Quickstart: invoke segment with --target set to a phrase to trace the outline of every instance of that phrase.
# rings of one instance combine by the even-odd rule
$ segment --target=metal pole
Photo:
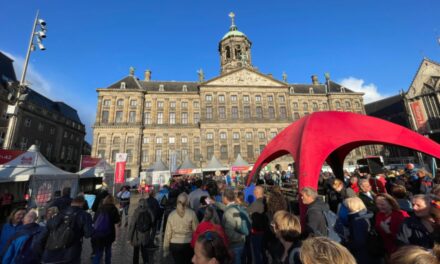
[[[25,80],[28,64],[31,51],[32,50],[33,40],[37,23],[38,22],[39,10],[37,12],[33,26],[28,47],[22,74],[21,76],[20,83],[18,88],[16,101],[14,104],[14,112],[9,120],[7,132],[4,143],[4,149],[12,149],[13,145],[12,143],[17,125],[19,101],[21,95],[21,91],[25,86]]]

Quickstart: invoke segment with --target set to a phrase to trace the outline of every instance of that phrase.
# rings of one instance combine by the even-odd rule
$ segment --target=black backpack
[[[144,233],[150,230],[152,226],[152,220],[149,211],[144,211],[139,213],[136,223],[136,230],[139,232]]]
[[[74,242],[75,235],[74,226],[76,217],[78,212],[72,214],[68,214],[60,213],[53,219],[55,222],[54,228],[49,227],[49,235],[46,244],[46,250],[55,250],[59,249],[68,248],[72,246]]]

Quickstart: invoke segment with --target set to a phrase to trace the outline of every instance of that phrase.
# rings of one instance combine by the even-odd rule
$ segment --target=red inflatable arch
[[[317,188],[320,171],[325,161],[329,164],[336,176],[341,177],[343,173],[343,161],[350,151],[360,146],[374,144],[383,144],[401,146],[418,151],[440,159],[440,145],[429,139],[404,127],[376,118],[359,114],[343,112],[328,111],[313,113],[293,123],[282,131],[266,146],[254,165],[247,182],[249,185],[256,174],[271,161],[289,153],[295,161],[295,170],[298,176],[300,190],[304,187]],[[303,217],[305,208],[301,205],[300,210]]]

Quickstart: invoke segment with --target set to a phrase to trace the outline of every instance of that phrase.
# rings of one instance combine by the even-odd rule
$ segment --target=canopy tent
[[[325,161],[328,164],[337,178],[343,179],[344,174],[343,167],[345,157],[354,149],[361,146],[383,144],[399,146],[418,151],[440,159],[440,145],[430,139],[399,125],[380,119],[360,114],[333,111],[317,112],[306,116],[296,121],[282,131],[268,143],[258,158],[248,178],[248,185],[262,168],[270,162],[289,153],[295,161],[295,172],[298,177],[299,185],[297,189],[301,190],[305,187],[310,187],[317,190],[320,172]],[[300,204],[301,217],[304,221],[306,209],[305,204]],[[344,128],[343,134],[336,130],[328,129],[330,125],[336,128]]]
[[[211,159],[205,168],[202,169],[203,172],[207,172],[224,171],[229,170],[229,168],[221,164],[215,156],[213,155]]]
[[[252,166],[242,158],[240,154],[238,154],[236,159],[232,165],[231,168],[232,171],[247,171],[252,169]]]
[[[83,192],[90,192],[94,191],[97,184],[101,184],[110,190],[113,186],[114,170],[112,166],[103,159],[101,159],[96,165],[92,167],[88,167],[83,169],[77,173],[80,179],[80,185]]]
[[[188,156],[187,156],[184,161],[178,168],[174,174],[177,175],[190,174],[194,174],[201,173],[201,169],[195,166],[190,160]]]
[[[145,180],[146,184],[151,185],[158,185],[163,186],[163,185],[168,183],[171,175],[170,171],[166,165],[161,161],[163,160],[158,159],[152,166],[148,168],[145,174],[145,179],[143,179],[142,174],[141,175],[141,180],[144,180]]]
[[[31,201],[34,202],[39,206],[43,205],[52,199],[55,191],[60,191],[65,187],[71,187],[71,196],[77,193],[78,187],[78,175],[76,174],[64,171],[51,164],[39,151],[38,147],[32,145],[27,151],[6,164],[0,165],[0,183],[5,184],[5,188],[11,188],[12,192],[16,194],[16,197],[24,197],[28,187]]]

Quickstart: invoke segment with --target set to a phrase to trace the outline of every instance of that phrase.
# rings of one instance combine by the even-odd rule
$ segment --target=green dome
[[[223,36],[222,40],[223,40],[230,36],[241,36],[245,37],[247,36],[243,33],[237,30],[232,30],[228,32]]]

